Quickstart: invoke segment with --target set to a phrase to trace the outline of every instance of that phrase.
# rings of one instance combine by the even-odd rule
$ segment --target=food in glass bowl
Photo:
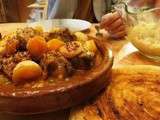
[[[137,16],[137,21],[134,26],[130,27],[128,34],[127,39],[131,41],[134,46],[144,55],[147,57],[155,59],[160,59],[160,21],[150,12],[145,12],[147,13],[142,13],[138,15]]]
[[[67,28],[61,29],[55,29],[50,32],[43,32],[43,29],[28,27],[23,29],[17,29],[17,31],[11,34],[3,35],[0,44],[0,102],[1,100],[0,107],[1,107],[0,111],[5,112],[20,114],[31,114],[40,113],[62,109],[75,105],[85,100],[94,95],[99,91],[106,86],[110,73],[113,61],[113,58],[111,52],[104,43],[100,40],[90,37],[85,34],[81,32],[72,33]]]

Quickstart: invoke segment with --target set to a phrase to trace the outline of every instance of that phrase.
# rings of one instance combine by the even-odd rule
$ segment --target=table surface
[[[108,36],[106,32],[102,31],[104,34],[103,40],[104,39],[106,39],[107,44],[108,42],[108,47],[110,47],[112,49],[114,57],[114,63],[113,67],[116,67],[124,65],[135,65],[139,64],[154,65],[159,65],[159,63],[158,62],[154,62],[151,60],[143,56],[138,52],[136,48],[132,46],[132,44],[128,41],[124,39],[118,40],[114,40],[108,39]],[[0,119],[7,120],[26,120],[24,119],[31,120],[68,120],[69,118],[70,109],[66,109],[68,110],[59,111],[57,112],[40,115],[22,116],[11,115],[5,114],[0,113]],[[9,23],[5,24],[0,24],[0,33],[5,34],[9,32],[11,32],[19,28],[26,26],[26,24],[22,23]],[[90,35],[94,35],[95,34],[95,30],[92,26],[91,30]],[[95,119],[98,120],[100,119]],[[102,92],[101,94],[103,94]],[[99,101],[98,99],[97,101]],[[89,120],[88,118],[87,120]]]

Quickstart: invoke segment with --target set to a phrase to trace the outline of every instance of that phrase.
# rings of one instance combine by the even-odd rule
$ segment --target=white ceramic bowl
[[[90,28],[91,27],[91,23],[87,21],[76,19],[54,19],[52,20],[43,20],[38,22],[28,23],[28,26],[33,27],[40,26],[47,32],[48,32],[54,28],[67,28],[71,31],[73,32],[86,30]]]

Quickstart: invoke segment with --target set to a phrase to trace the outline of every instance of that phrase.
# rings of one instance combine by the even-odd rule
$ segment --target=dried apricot
[[[35,36],[35,37],[29,39],[27,43],[27,48],[29,52],[32,56],[37,57],[42,56],[47,50],[47,43],[43,37],[39,36]]]
[[[58,39],[53,39],[49,41],[48,40],[47,45],[49,50],[57,50],[58,49],[65,44],[64,42]]]

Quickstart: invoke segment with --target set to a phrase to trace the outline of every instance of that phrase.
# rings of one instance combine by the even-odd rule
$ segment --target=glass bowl
[[[128,29],[128,34],[127,39],[130,40],[133,45],[139,50],[141,54],[151,59],[158,61],[160,61],[160,22],[158,18],[157,14],[157,10],[160,10],[159,8],[155,8],[153,9],[148,10],[141,12],[143,13],[138,13],[138,14],[133,16],[135,17],[133,24]]]

